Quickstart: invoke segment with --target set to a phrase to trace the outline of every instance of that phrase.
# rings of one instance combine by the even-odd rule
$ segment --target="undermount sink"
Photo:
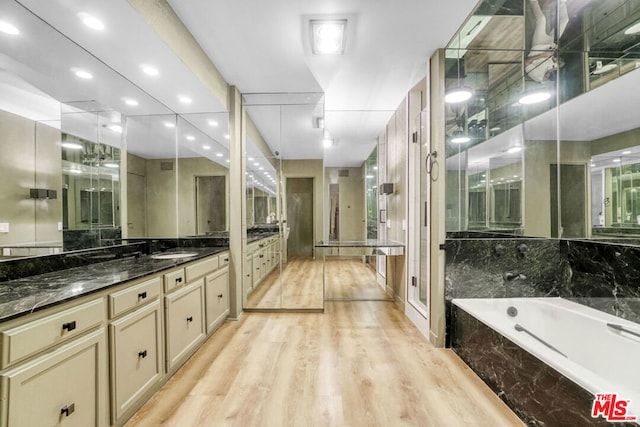
[[[191,257],[196,255],[199,253],[193,252],[186,252],[182,253],[169,253],[153,255],[152,254],[151,258],[156,259],[163,260],[178,259]]]

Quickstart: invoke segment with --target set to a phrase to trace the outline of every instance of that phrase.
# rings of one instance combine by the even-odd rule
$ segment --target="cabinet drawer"
[[[188,283],[192,282],[193,280],[212,272],[218,269],[218,256],[213,256],[203,260],[189,265],[185,268],[186,272],[186,278]]]
[[[185,360],[190,351],[196,347],[205,335],[204,316],[204,277],[166,297],[166,344],[167,371],[171,370]]]
[[[157,277],[150,280],[145,281],[141,283],[127,288],[109,295],[109,308],[110,318],[115,317],[134,308],[145,304],[157,298],[162,293],[161,279]]]
[[[207,276],[205,286],[205,301],[207,329],[207,334],[211,333],[218,325],[218,324],[225,319],[229,311],[229,303],[228,268],[223,268],[216,272]]]
[[[175,270],[164,274],[164,288],[165,292],[169,292],[175,289],[184,285],[185,283],[185,275],[184,270],[182,267],[181,269]]]
[[[52,426],[75,426],[79,427],[108,425],[108,416],[105,405],[107,381],[106,376],[107,371],[104,327],[61,346],[54,351],[39,357],[27,363],[3,372],[0,377],[2,393],[1,399],[4,403],[0,425],[13,427]]]
[[[103,322],[105,314],[105,305],[103,297],[45,317],[5,331],[0,333],[2,349],[2,368],[21,360],[40,351],[78,335]]]
[[[141,396],[162,378],[163,372],[163,357],[161,333],[161,301],[157,300],[111,323],[109,327],[110,335],[111,365],[112,424],[119,419],[134,405],[138,402]]]
[[[229,264],[229,262],[230,256],[228,252],[224,252],[226,253],[223,253],[218,256],[219,264],[219,268],[221,268]]]

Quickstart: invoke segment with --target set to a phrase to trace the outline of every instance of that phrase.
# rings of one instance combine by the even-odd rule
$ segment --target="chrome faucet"
[[[518,274],[510,272],[506,272],[503,274],[503,278],[505,282],[509,282],[517,280],[522,280],[527,278],[524,274]]]

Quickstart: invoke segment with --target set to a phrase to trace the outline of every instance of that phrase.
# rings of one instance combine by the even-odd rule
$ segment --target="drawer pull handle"
[[[260,247],[258,248],[262,248],[266,245],[262,244],[257,245]]]
[[[219,294],[218,297],[219,299],[223,298],[223,294]]]
[[[187,322],[191,322],[193,321],[193,317],[191,316],[187,317],[186,320]]]
[[[265,256],[262,254],[258,256],[260,257],[258,258],[262,258]]]
[[[73,403],[71,404],[66,406],[61,409],[61,415],[65,415],[67,417],[74,413],[75,411],[75,404]]]
[[[64,330],[68,330],[66,331],[70,332],[76,329],[76,321],[73,321],[62,324],[62,328]]]
[[[180,278],[176,278],[175,281],[177,283],[181,283],[183,281],[182,277],[178,277]]]
[[[229,262],[229,258],[227,257],[228,258],[224,258],[224,262]]]
[[[146,291],[144,292],[138,293],[138,297],[139,299],[143,299],[147,298],[147,293]]]
[[[147,350],[143,350],[138,353],[138,358],[146,358],[147,356]]]

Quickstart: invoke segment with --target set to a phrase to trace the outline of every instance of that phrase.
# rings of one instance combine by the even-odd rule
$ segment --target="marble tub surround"
[[[225,247],[191,247],[179,249],[196,254],[189,257],[174,259],[155,259],[153,255],[139,251],[100,262],[58,270],[7,281],[0,283],[0,322],[57,304],[131,280],[144,277],[178,265],[196,260],[229,249]]]
[[[528,426],[588,426],[611,425],[601,418],[593,419],[590,415],[594,395],[585,390],[483,323],[456,306],[452,306],[452,348],[478,376],[484,380],[503,401],[509,405]],[[631,423],[615,423],[622,426],[638,426]]]
[[[473,238],[469,239],[448,239],[446,243],[445,294],[447,300],[457,298],[545,297],[563,297],[631,321],[640,322],[640,246],[589,240],[528,239],[524,238],[498,239]]]

